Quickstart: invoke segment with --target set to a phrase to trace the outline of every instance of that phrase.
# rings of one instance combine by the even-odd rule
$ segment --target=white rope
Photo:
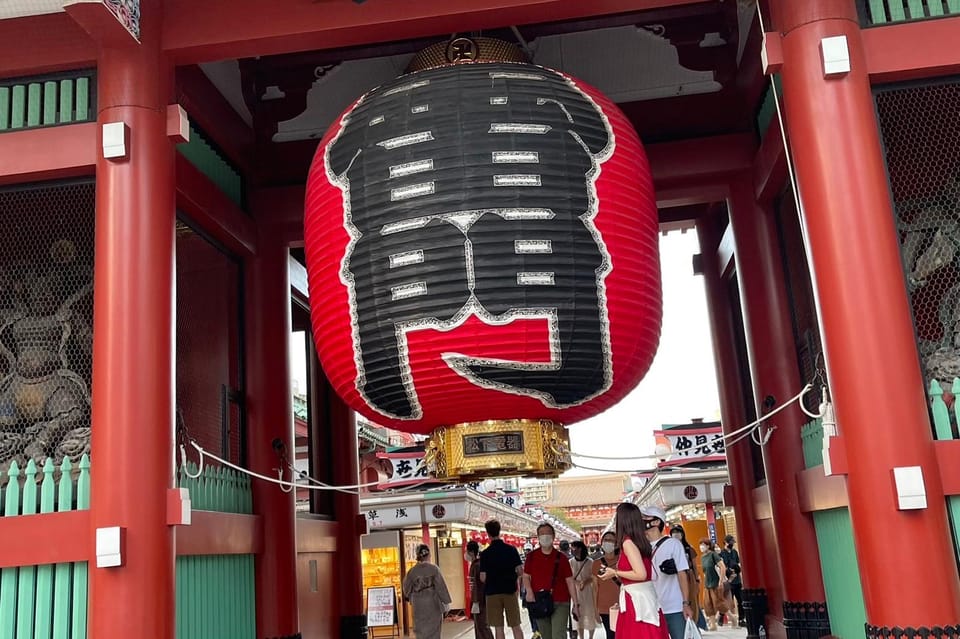
[[[811,415],[803,406],[803,398],[814,386],[808,382],[798,394],[786,402],[752,422],[732,432],[723,434],[721,438],[725,441],[725,447],[731,446],[748,437],[752,437],[754,431],[758,429],[764,422],[774,415],[786,409],[795,402],[799,402],[801,407],[806,414],[816,418],[822,415]],[[658,459],[666,456],[661,454],[655,454],[621,457],[599,456],[578,453],[571,451],[569,456],[584,459],[590,459],[612,461],[624,461]],[[765,445],[769,439],[775,427],[771,427],[763,437],[762,443],[755,441],[759,445]],[[588,470],[599,470],[580,466],[576,462],[572,465]],[[630,471],[609,471],[613,472],[632,472]],[[676,431],[679,435],[684,431]]]
[[[192,439],[188,442],[195,448],[200,458],[198,474],[194,475],[185,470],[190,477],[194,478],[199,477],[199,472],[202,472],[205,456],[226,466],[249,476],[278,485],[285,492],[289,492],[297,488],[302,488],[308,490],[324,490],[344,492],[350,493],[354,489],[377,484],[363,484],[348,486],[333,486],[325,484],[315,485],[307,485],[283,480],[283,470],[277,468],[279,479],[267,476],[241,467],[205,450]],[[185,447],[181,443],[180,448],[184,468],[186,468],[186,456]]]

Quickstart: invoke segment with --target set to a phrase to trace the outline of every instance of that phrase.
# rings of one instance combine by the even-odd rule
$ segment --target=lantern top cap
[[[507,62],[530,63],[529,56],[517,45],[500,39],[485,37],[455,36],[449,40],[432,45],[419,52],[409,64],[406,71],[410,73],[449,65],[490,62]]]

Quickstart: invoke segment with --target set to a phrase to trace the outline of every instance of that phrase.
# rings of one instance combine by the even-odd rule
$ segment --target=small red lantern
[[[623,113],[598,91],[560,73],[530,64],[477,61],[424,69],[392,81],[363,96],[326,133],[314,159],[307,185],[305,234],[314,334],[319,356],[331,384],[352,408],[377,423],[411,433],[434,433],[427,456],[435,475],[463,480],[516,472],[553,477],[568,466],[565,425],[590,417],[615,404],[637,384],[651,364],[659,338],[661,309],[657,211],[649,167],[638,137]]]

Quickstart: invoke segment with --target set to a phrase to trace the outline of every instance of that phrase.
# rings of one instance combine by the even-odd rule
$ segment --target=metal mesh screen
[[[0,216],[5,230],[0,235],[0,471],[5,472],[13,460],[22,467],[30,458],[40,462],[51,456],[59,464],[65,455],[75,462],[90,449],[90,396],[93,332],[92,326],[95,192],[93,182],[49,184],[0,190]]]
[[[775,214],[786,288],[790,305],[794,337],[801,381],[813,383],[813,390],[804,397],[805,408],[815,413],[819,410],[824,382],[822,372],[825,367],[822,350],[822,345],[811,280],[801,227],[793,192],[788,186],[775,206]]]
[[[895,86],[877,90],[876,101],[904,267],[906,283],[911,301],[921,363],[926,380],[939,379],[949,391],[954,378],[960,375],[960,228],[960,80],[932,84]]]
[[[178,416],[183,435],[190,437],[206,450],[236,463],[242,462],[242,412],[240,408],[242,381],[240,342],[242,301],[240,295],[241,270],[239,262],[180,222],[177,227],[176,376],[176,395]]]

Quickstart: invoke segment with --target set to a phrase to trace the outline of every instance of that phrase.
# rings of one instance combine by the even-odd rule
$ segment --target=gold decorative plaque
[[[466,482],[515,475],[546,478],[556,477],[570,467],[568,433],[562,425],[549,420],[495,420],[466,423],[435,429],[427,443],[425,461],[429,471],[439,479],[460,482]]]

